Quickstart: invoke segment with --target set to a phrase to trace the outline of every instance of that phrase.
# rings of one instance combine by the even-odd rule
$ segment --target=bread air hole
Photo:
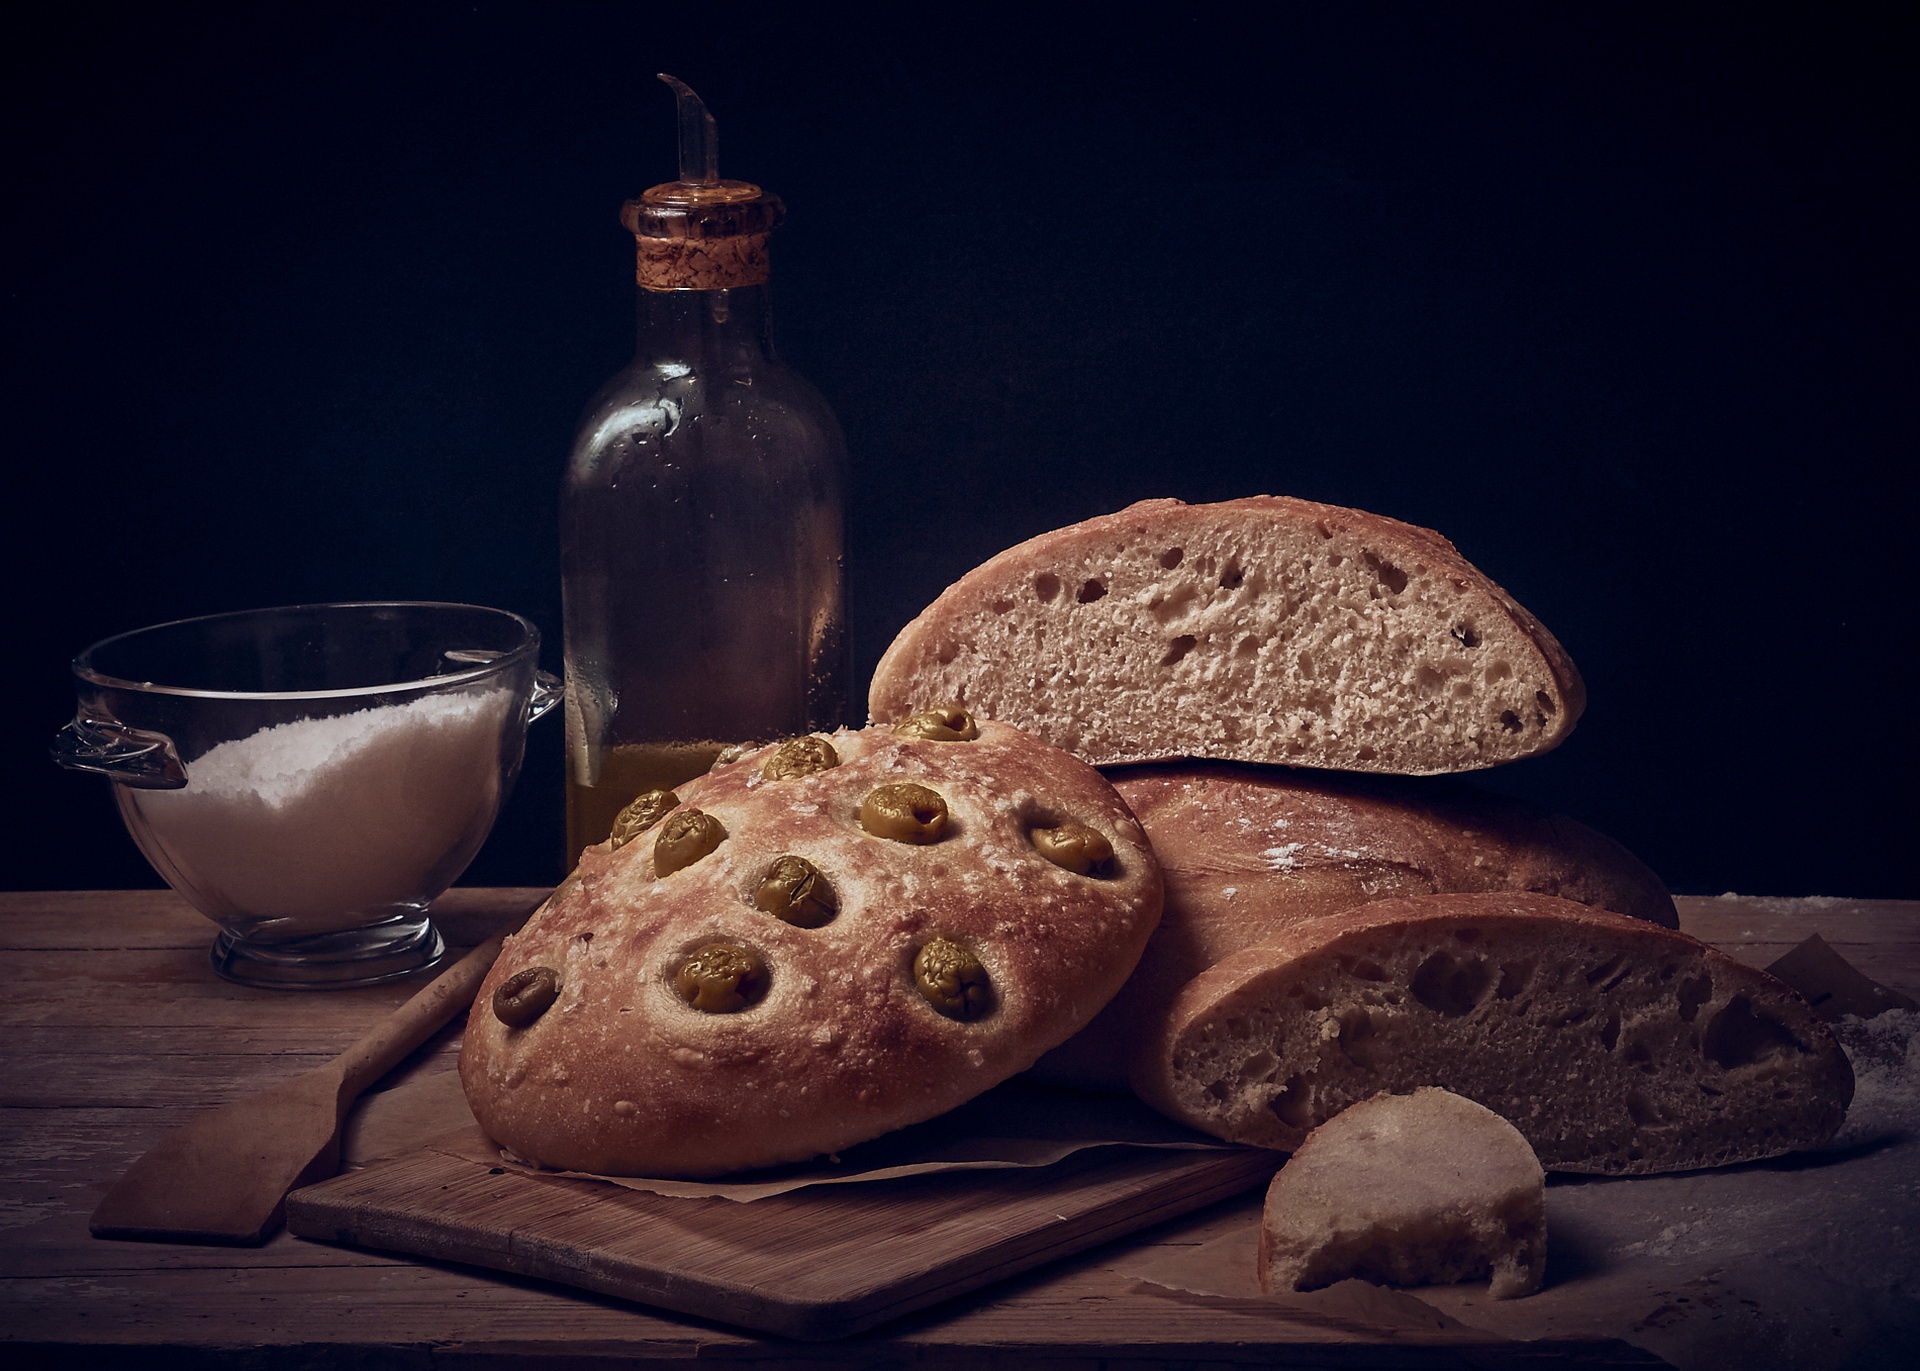
[[[1804,1052],[1805,1048],[1787,1028],[1769,1016],[1756,1012],[1746,996],[1736,995],[1715,1014],[1706,1026],[1702,1042],[1702,1051],[1706,1058],[1725,1070],[1763,1063],[1791,1054]]]
[[[1536,694],[1536,700],[1546,716],[1550,717],[1557,712],[1556,707],[1551,697],[1543,690],[1538,690]]]
[[[1427,958],[1414,973],[1409,988],[1415,999],[1437,1013],[1450,1017],[1459,1017],[1471,1012],[1487,994],[1494,980],[1493,972],[1482,958],[1457,959],[1445,952],[1437,952]]]
[[[1280,1090],[1267,1105],[1268,1110],[1282,1123],[1291,1128],[1303,1130],[1311,1128],[1315,1122],[1312,1093],[1303,1076],[1297,1073],[1290,1076]]]
[[[1509,733],[1522,731],[1522,724],[1517,714],[1511,710],[1504,710],[1500,717],[1502,729]]]
[[[1169,570],[1176,569],[1182,562],[1184,555],[1184,549],[1180,547],[1172,547],[1162,553],[1159,559],[1159,565],[1164,569]]]
[[[1343,1011],[1338,1021],[1337,1045],[1340,1051],[1355,1067],[1364,1071],[1372,1071],[1381,1064],[1381,1050],[1383,1045],[1379,1039],[1373,1017],[1366,1008],[1356,1007]]]
[[[1197,641],[1195,635],[1185,634],[1172,639],[1160,661],[1161,666],[1165,667],[1175,665],[1191,652]]]
[[[1495,991],[1495,997],[1501,1000],[1511,1000],[1520,994],[1532,979],[1534,968],[1534,963],[1528,959],[1504,964]]]
[[[1097,578],[1088,578],[1081,586],[1076,596],[1078,603],[1084,604],[1091,603],[1105,596],[1107,592],[1107,588],[1103,582]]]
[[[1703,971],[1699,976],[1681,980],[1677,990],[1678,1014],[1683,1022],[1691,1023],[1704,1003],[1711,997],[1713,990],[1711,977]]]
[[[1245,573],[1236,558],[1230,556],[1220,577],[1219,583],[1222,588],[1230,590],[1236,589],[1244,582]]]
[[[1463,622],[1454,626],[1450,631],[1451,635],[1465,647],[1470,649],[1478,647],[1482,641],[1480,636],[1471,623]]]
[[[1368,566],[1373,569],[1377,582],[1391,594],[1396,596],[1405,591],[1409,578],[1404,571],[1370,551],[1365,551],[1363,557]]]
[[[1061,584],[1059,577],[1049,572],[1044,572],[1035,577],[1033,584],[1036,597],[1043,602],[1051,602],[1059,595]]]
[[[1612,975],[1625,962],[1625,954],[1621,953],[1584,972],[1584,979],[1591,986]]]

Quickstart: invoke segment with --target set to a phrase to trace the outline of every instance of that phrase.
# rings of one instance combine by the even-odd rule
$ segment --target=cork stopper
[[[768,240],[785,212],[777,197],[750,183],[720,179],[717,172],[717,134],[715,120],[697,94],[673,76],[659,74],[677,95],[680,179],[648,188],[640,198],[623,204],[620,223],[635,235],[638,250],[636,279],[641,287],[654,291],[713,290],[764,284],[768,278]]]

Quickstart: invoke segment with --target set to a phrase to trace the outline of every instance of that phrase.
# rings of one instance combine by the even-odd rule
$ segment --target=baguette
[[[952,585],[898,635],[875,671],[868,704],[873,721],[898,720],[930,699],[952,699],[1034,733],[1098,765],[1195,757],[1386,773],[1440,774],[1488,767],[1548,750],[1567,737],[1584,705],[1584,688],[1569,656],[1540,623],[1436,533],[1377,515],[1284,497],[1257,496],[1201,506],[1161,498],[1041,535],[997,555]]]
[[[1529,891],[1605,908],[1673,929],[1679,922],[1672,899],[1657,876],[1622,846],[1575,821],[1444,778],[1361,777],[1221,763],[1131,766],[1109,776],[1146,830],[1166,877],[1164,913],[1133,978],[1090,1026],[1036,1065],[1035,1075],[1059,1084],[1125,1091],[1131,1057],[1163,1018],[1179,988],[1205,969],[1300,922],[1384,898],[1473,891]]]
[[[1623,916],[1544,896],[1480,893],[1382,901],[1294,927],[1203,972],[1180,990],[1156,1036],[1135,1060],[1134,1088],[1169,1116],[1230,1141],[1289,1150],[1339,1110],[1379,1092],[1437,1085],[1475,1100],[1515,1124],[1550,1171],[1646,1173],[1731,1164],[1820,1144],[1837,1130],[1853,1092],[1852,1068],[1827,1028],[1790,988],[1684,934]]]

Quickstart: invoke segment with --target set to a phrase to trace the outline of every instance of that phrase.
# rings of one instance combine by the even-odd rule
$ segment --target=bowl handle
[[[564,698],[564,686],[561,678],[543,670],[536,670],[533,688],[528,702],[525,723],[530,724],[550,710]]]
[[[134,729],[113,720],[96,720],[78,716],[57,733],[50,749],[54,762],[67,769],[102,774],[121,784],[142,789],[180,789],[187,785],[187,773],[170,739],[161,734]]]

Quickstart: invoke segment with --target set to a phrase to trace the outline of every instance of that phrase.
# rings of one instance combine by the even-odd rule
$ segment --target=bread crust
[[[874,721],[898,720],[927,698],[951,698],[1025,728],[1100,765],[1195,757],[1420,775],[1478,769],[1548,750],[1566,738],[1585,705],[1585,689],[1569,655],[1541,623],[1436,532],[1370,513],[1285,497],[1257,496],[1200,506],[1159,498],[1041,535],[998,554],[954,583],[896,637],[875,671],[868,705]]]
[[[1673,900],[1657,876],[1622,846],[1576,821],[1445,778],[1364,777],[1225,763],[1178,763],[1120,768],[1108,774],[1152,841],[1166,880],[1165,911],[1133,978],[1089,1027],[1038,1064],[1035,1073],[1055,1082],[1092,1088],[1125,1089],[1132,1056],[1161,1022],[1179,988],[1205,969],[1300,922],[1385,898],[1479,891],[1527,891],[1606,908],[1669,928],[1679,925]]]
[[[1007,726],[982,720],[977,740],[933,743],[877,729],[831,734],[839,765],[808,775],[768,781],[760,772],[766,749],[678,788],[681,811],[694,806],[720,821],[727,836],[712,854],[656,880],[652,840],[673,818],[616,851],[604,844],[585,853],[576,873],[504,948],[470,1015],[459,1067],[470,1104],[486,1132],[518,1155],[546,1166],[610,1174],[703,1176],[809,1158],[942,1113],[1014,1073],[1086,1022],[1124,981],[1160,914],[1162,877],[1134,817],[1094,769]],[[713,941],[755,951],[771,971],[766,998],[739,1013],[702,1013],[675,993],[674,977],[687,955]],[[993,1008],[968,1022],[942,1016],[914,986],[914,955],[935,936],[955,940],[974,951],[993,981]],[[878,785],[913,781],[939,792],[950,811],[945,834],[926,846],[877,838],[861,827],[860,804]],[[794,927],[755,908],[752,895],[774,859],[803,856],[834,886],[839,912],[820,928]],[[1080,876],[1040,857],[1027,832],[1066,818],[1092,826],[1113,845],[1110,873]],[[558,972],[559,999],[531,1025],[511,1029],[492,1012],[492,993],[510,976],[536,965]]]
[[[1297,925],[1210,968],[1182,987],[1156,1037],[1135,1060],[1134,1086],[1143,1098],[1172,1117],[1229,1140],[1289,1150],[1338,1109],[1379,1092],[1437,1085],[1486,1105],[1518,1127],[1549,1170],[1641,1174],[1728,1164],[1819,1144],[1837,1130],[1853,1091],[1852,1069],[1829,1031],[1791,988],[1685,934],[1544,895],[1481,893],[1385,900]]]
[[[1536,1292],[1543,1282],[1547,1241],[1543,1169],[1519,1131],[1491,1110],[1446,1090],[1422,1088],[1405,1095],[1382,1094],[1354,1104],[1314,1130],[1272,1181],[1265,1198],[1257,1254],[1257,1275],[1263,1292],[1314,1290],[1351,1276],[1393,1285],[1447,1284],[1487,1276],[1493,1298],[1512,1298]]]

